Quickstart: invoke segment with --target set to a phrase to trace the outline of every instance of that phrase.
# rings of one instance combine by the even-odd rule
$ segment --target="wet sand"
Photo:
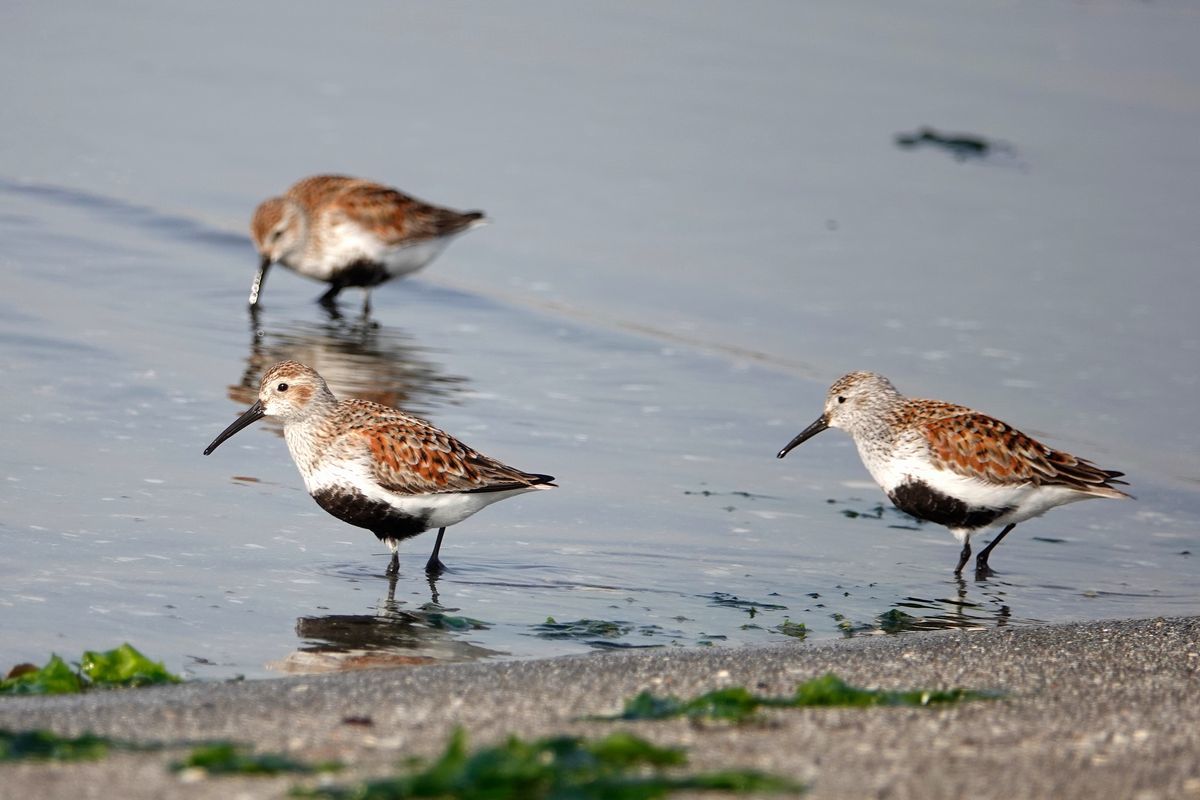
[[[464,726],[474,746],[497,741],[511,733],[529,737],[568,732],[599,736],[623,727],[660,744],[684,746],[694,768],[752,767],[808,783],[810,798],[990,798],[1200,798],[1200,617],[855,638],[847,641],[738,649],[670,649],[647,653],[424,667],[233,683],[190,683],[182,686],[51,698],[4,698],[0,704],[0,729],[48,728],[62,734],[94,733],[139,741],[170,742],[228,737],[309,760],[338,758],[350,765],[337,782],[386,773],[403,757],[436,755],[455,726]],[[801,709],[770,711],[762,723],[734,726],[673,721],[624,723],[579,721],[585,715],[613,713],[642,688],[685,696],[738,684],[763,694],[790,694],[796,683],[831,671],[855,685],[888,688],[967,688],[1002,692],[1004,698],[935,708]],[[94,763],[0,766],[0,797],[233,798],[283,797],[298,778],[212,778],[188,781],[167,769],[184,748],[142,753],[120,752]]]

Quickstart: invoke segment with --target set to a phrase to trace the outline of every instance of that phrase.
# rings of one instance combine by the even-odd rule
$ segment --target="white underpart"
[[[876,483],[889,495],[898,485],[920,480],[933,490],[960,500],[972,507],[991,508],[1014,508],[1012,512],[998,517],[991,525],[996,527],[1019,523],[1041,515],[1055,507],[1097,496],[1068,487],[1037,485],[1031,483],[1001,484],[964,476],[947,469],[939,469],[915,450],[897,450],[891,458],[878,458],[860,448],[860,455]],[[979,530],[950,528],[958,543],[967,542],[972,534]]]
[[[419,270],[439,255],[453,237],[449,236],[424,241],[409,245],[385,250],[382,261],[390,276],[397,277]]]
[[[541,486],[520,487],[515,489],[489,492],[449,492],[413,495],[387,491],[372,479],[366,460],[324,459],[309,473],[301,472],[307,491],[312,494],[322,489],[335,488],[353,488],[370,499],[385,502],[404,514],[427,518],[429,529],[446,527],[462,521],[491,504],[516,495],[542,488]]]
[[[352,222],[343,221],[334,224],[323,240],[324,247],[319,251],[305,252],[297,263],[285,263],[301,275],[328,282],[339,270],[356,261],[368,261],[382,264],[392,279],[419,270],[439,255],[452,240],[466,231],[469,227],[452,235],[391,247],[369,231]]]

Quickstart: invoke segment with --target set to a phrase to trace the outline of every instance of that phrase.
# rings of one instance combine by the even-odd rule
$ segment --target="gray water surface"
[[[1193,613],[1200,602],[1200,433],[1193,421],[1200,356],[1196,131],[1200,129],[1200,16],[1188,3],[915,4],[846,7],[796,4],[359,4],[330,19],[316,9],[274,3],[166,9],[154,4],[7,9],[0,33],[1,97],[10,111],[0,155],[0,417],[5,421],[0,506],[0,660],[5,665],[130,642],[175,670],[206,679],[363,664],[545,656],[616,647],[722,646],[783,640],[783,622],[804,622],[810,639],[887,631]],[[844,371],[867,368],[887,373],[903,391],[975,405],[1063,448],[1129,473],[1136,502],[1081,502],[1020,526],[994,554],[994,580],[956,582],[953,537],[895,512],[870,481],[847,436],[829,431],[778,462],[773,453],[819,414],[825,386]],[[386,552],[369,533],[332,520],[308,498],[276,428],[260,422],[205,459],[200,450],[251,401],[262,369],[285,357],[312,364],[338,393],[406,407],[514,467],[557,475],[560,488],[506,501],[449,530],[443,556],[451,571],[432,587],[421,570],[433,537],[405,542],[399,580],[385,579]],[[322,288],[278,268],[255,320],[244,306],[256,259],[244,231],[254,204],[307,173],[366,174],[448,206],[485,209],[495,223],[461,238],[420,276],[379,289],[365,321],[348,291],[338,319],[312,303]],[[898,149],[892,136],[927,125],[1000,139],[1011,147],[968,162],[936,149]]]

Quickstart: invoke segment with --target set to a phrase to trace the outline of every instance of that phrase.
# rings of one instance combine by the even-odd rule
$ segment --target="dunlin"
[[[1004,526],[999,535],[977,555],[976,577],[991,575],[987,557],[1016,524],[1042,514],[1057,506],[1094,497],[1129,498],[1113,484],[1127,485],[1120,472],[1101,469],[1090,462],[1046,446],[1001,421],[965,407],[943,402],[903,397],[883,375],[855,371],[837,380],[827,393],[823,414],[777,453],[780,459],[802,442],[830,427],[843,429],[853,437],[864,465],[895,506],[912,516],[946,526],[963,546],[955,574],[959,574],[971,555],[971,535],[991,526]]]
[[[362,287],[367,294],[363,309],[369,309],[370,288],[418,270],[435,258],[452,238],[485,222],[482,211],[461,212],[431,205],[392,188],[366,180],[342,176],[322,175],[301,179],[283,195],[266,200],[257,207],[251,222],[252,236],[261,260],[248,300],[252,308],[257,305],[268,268],[276,261],[300,274],[331,285],[319,300],[330,307],[343,287]]]
[[[324,510],[346,523],[371,530],[393,552],[387,574],[398,572],[398,543],[426,530],[438,528],[438,536],[425,570],[436,575],[445,568],[438,557],[446,527],[460,522],[492,503],[529,491],[555,487],[552,476],[523,472],[479,453],[425,421],[398,410],[364,400],[337,400],[317,372],[296,361],[283,361],[270,368],[262,378],[257,401],[218,436],[203,452],[208,455],[233,434],[267,415],[282,421],[287,446],[309,493]]]

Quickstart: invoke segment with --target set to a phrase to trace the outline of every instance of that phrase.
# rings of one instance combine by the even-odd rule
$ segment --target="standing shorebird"
[[[204,449],[205,456],[240,430],[267,415],[282,420],[287,447],[304,480],[307,491],[324,510],[343,521],[372,531],[392,552],[388,575],[399,572],[398,542],[437,527],[439,533],[425,571],[436,576],[445,569],[438,556],[446,527],[460,522],[492,503],[529,491],[555,487],[551,475],[525,473],[479,453],[425,421],[392,408],[364,400],[337,400],[317,372],[296,361],[283,361],[270,368],[261,379],[258,400]]]
[[[960,574],[971,554],[970,537],[981,529],[996,525],[1005,525],[999,535],[977,555],[976,577],[989,577],[988,556],[1016,524],[1040,515],[1057,506],[1094,497],[1129,498],[1113,484],[1127,485],[1120,472],[1101,469],[1088,461],[1048,447],[1003,422],[965,407],[932,400],[906,398],[884,377],[870,372],[852,372],[837,380],[828,391],[823,414],[777,453],[779,459],[803,442],[829,427],[845,429],[854,439],[864,465],[895,506],[910,515],[948,527],[963,546],[955,574]]]
[[[256,208],[251,224],[251,232],[261,262],[251,287],[249,305],[256,308],[268,268],[276,261],[300,274],[331,285],[318,301],[332,307],[339,292],[345,287],[361,287],[365,290],[364,311],[369,310],[369,291],[377,285],[418,270],[435,258],[452,238],[487,221],[481,211],[460,212],[428,204],[387,186],[365,180],[341,176],[323,175],[301,179],[282,196],[266,200]]]

